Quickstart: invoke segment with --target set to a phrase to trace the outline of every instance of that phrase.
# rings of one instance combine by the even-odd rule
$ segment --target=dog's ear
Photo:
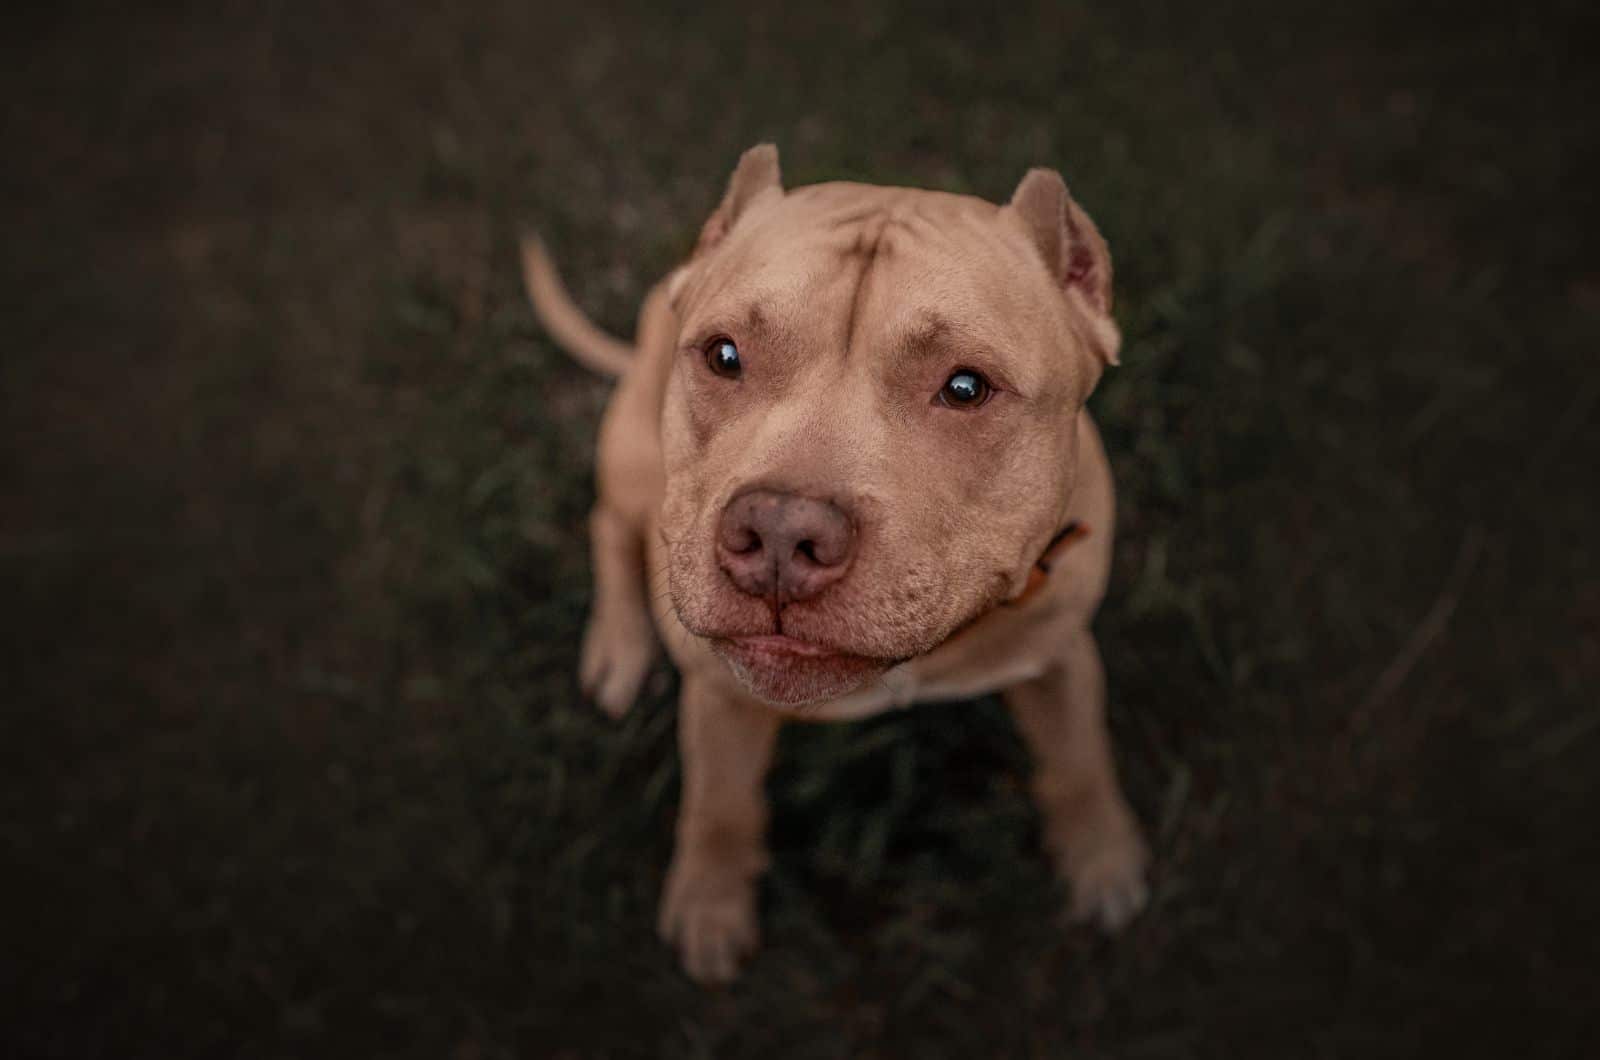
[[[745,151],[729,181],[723,200],[702,228],[695,250],[696,257],[720,243],[754,201],[761,196],[770,192],[782,193],[778,151],[772,143],[762,143]]]
[[[1121,337],[1111,316],[1112,300],[1112,265],[1108,247],[1093,222],[1071,196],[1061,176],[1053,169],[1033,168],[1020,181],[1007,207],[1018,219],[1040,253],[1048,269],[1071,301],[1080,301],[1093,331],[1092,340],[1100,356],[1109,364],[1117,364]]]
[[[667,278],[666,287],[669,304],[676,310],[683,291],[695,270],[695,262],[722,241],[756,200],[766,195],[783,193],[777,148],[769,142],[745,150],[730,179],[721,203],[704,224],[691,257]]]

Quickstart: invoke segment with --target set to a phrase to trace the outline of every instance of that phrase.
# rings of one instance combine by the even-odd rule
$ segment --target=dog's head
[[[691,259],[669,282],[681,333],[662,411],[666,493],[662,513],[672,604],[686,628],[710,642],[751,692],[773,703],[796,705],[844,694],[896,663],[929,651],[976,617],[1022,590],[1032,565],[1064,521],[1074,483],[1078,415],[1105,365],[1114,362],[1120,338],[1111,317],[1111,265],[1104,241],[1053,170],[1030,170],[1005,207],[964,195],[840,183],[783,190],[775,148],[764,144],[744,154]]]

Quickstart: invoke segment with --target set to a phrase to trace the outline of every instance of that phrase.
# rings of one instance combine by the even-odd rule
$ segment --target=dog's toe
[[[1150,897],[1145,875],[1150,856],[1134,816],[1120,797],[1109,796],[1086,807],[1079,805],[1072,814],[1056,811],[1053,821],[1046,838],[1060,876],[1070,887],[1071,901],[1068,911],[1071,921],[1092,923],[1110,933],[1119,930],[1135,918],[1147,904]]]
[[[1111,837],[1075,862],[1067,873],[1072,892],[1071,918],[1076,921],[1093,923],[1106,932],[1117,932],[1133,920],[1148,904],[1149,892],[1145,877],[1148,854],[1136,831],[1131,830]]]
[[[736,977],[740,961],[755,948],[755,931],[753,919],[736,910],[703,910],[691,916],[684,926],[678,943],[684,969],[691,978],[704,984],[726,984]]]
[[[1108,933],[1119,931],[1134,919],[1147,905],[1149,894],[1142,866],[1108,866],[1082,878],[1074,887],[1072,914],[1074,920],[1094,923]]]
[[[663,940],[676,947],[685,972],[697,982],[708,985],[726,984],[737,978],[740,962],[757,949],[759,932],[753,887],[747,883],[705,877],[695,878],[681,875],[670,881],[660,911],[658,930]]]
[[[598,706],[610,716],[619,717],[626,713],[636,699],[649,669],[651,660],[647,653],[637,657],[615,662],[590,694]]]
[[[636,621],[622,621],[612,616],[597,613],[592,619],[586,632],[580,656],[579,679],[583,692],[611,717],[620,717],[632,706],[647,675],[654,656],[654,643],[647,619],[641,617]]]

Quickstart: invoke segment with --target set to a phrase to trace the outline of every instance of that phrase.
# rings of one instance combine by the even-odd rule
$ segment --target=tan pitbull
[[[1090,624],[1106,585],[1113,534],[1113,486],[1100,438],[1083,404],[1120,345],[1111,310],[1111,263],[1104,241],[1053,170],[1030,170],[1006,206],[940,192],[835,183],[784,191],[773,146],[746,151],[691,257],[648,294],[633,349],[595,329],[571,303],[536,240],[523,247],[530,297],[547,329],[584,364],[623,377],[600,427],[597,503],[591,517],[596,596],[581,654],[581,685],[607,712],[630,707],[654,655],[653,623],[682,674],[679,727],[685,786],[659,924],[696,980],[727,981],[757,941],[756,880],[766,865],[763,781],[784,721],[858,718],[894,707],[1001,691],[1036,761],[1035,791],[1050,852],[1072,891],[1074,913],[1114,930],[1144,906],[1146,849],[1117,781],[1104,718],[1104,676]]]

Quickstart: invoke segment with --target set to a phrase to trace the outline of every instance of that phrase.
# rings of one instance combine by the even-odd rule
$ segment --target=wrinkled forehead
[[[976,198],[936,192],[845,184],[827,184],[799,188],[739,225],[698,274],[684,301],[685,329],[738,325],[749,320],[789,341],[844,347],[894,343],[924,335],[971,339],[1024,351],[1037,344],[1041,314],[1049,315],[1054,294],[1033,250],[1019,232],[1000,222],[1000,207]]]

